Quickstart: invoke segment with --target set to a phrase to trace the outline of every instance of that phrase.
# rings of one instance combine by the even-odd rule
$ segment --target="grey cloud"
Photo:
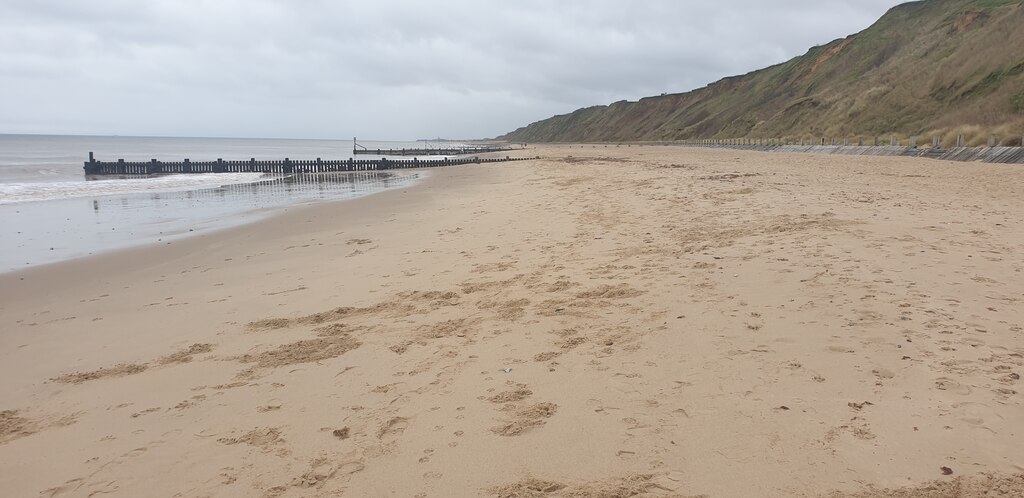
[[[726,76],[743,73],[799,55],[808,48],[863,29],[898,2],[890,0],[685,2],[681,1],[529,1],[509,2],[457,1],[413,2],[242,0],[195,1],[45,0],[6,0],[0,8],[0,132],[168,135],[401,138],[494,136],[539,119],[583,107],[666,92],[687,91]]]

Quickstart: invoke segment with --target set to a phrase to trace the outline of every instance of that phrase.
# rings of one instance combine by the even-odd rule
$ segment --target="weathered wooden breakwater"
[[[770,152],[793,152],[846,155],[896,156],[919,157],[943,160],[1009,164],[1024,164],[1024,147],[1016,146],[990,146],[970,147],[960,146],[947,148],[935,147],[919,148],[915,145],[850,145],[824,144],[801,144],[789,143],[779,140],[763,140],[737,139],[735,140],[703,140],[686,142],[682,145],[697,147],[721,148]]]
[[[446,148],[376,149],[371,149],[353,148],[353,155],[399,156],[460,156],[476,154],[511,151],[516,149],[495,146],[473,146],[471,147]]]
[[[247,172],[284,174],[370,171],[438,167],[458,165],[518,161],[532,159],[524,157],[484,158],[476,157],[423,160],[416,158],[405,160],[378,159],[372,160],[356,160],[351,158],[346,160],[294,160],[287,158],[280,160],[241,160],[192,161],[188,159],[178,162],[159,161],[155,159],[139,162],[120,159],[116,161],[97,161],[91,151],[84,167],[85,175],[148,175],[171,174],[224,173],[243,173]]]
[[[517,150],[510,147],[499,145],[478,145],[454,147],[422,148],[407,148],[371,149],[359,144],[353,138],[353,155],[360,155],[393,156],[463,156],[477,154],[512,151],[510,150]]]

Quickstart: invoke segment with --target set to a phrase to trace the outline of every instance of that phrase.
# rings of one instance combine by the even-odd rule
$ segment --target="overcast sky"
[[[392,139],[493,137],[534,121],[588,106],[694,89],[729,75],[740,74],[801,55],[808,49],[866,28],[899,0],[721,0],[716,2],[676,0],[355,1],[297,0],[0,0],[0,133],[105,134],[136,135]]]

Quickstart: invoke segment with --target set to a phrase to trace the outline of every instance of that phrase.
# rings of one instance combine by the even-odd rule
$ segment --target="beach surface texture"
[[[256,223],[161,244],[0,275],[0,495],[13,497],[118,496],[246,497],[353,496],[469,497],[794,496],[867,497],[1024,496],[1024,167],[910,159],[778,154],[674,147],[579,145],[530,148],[541,160],[437,169],[418,185],[349,201],[298,207]]]

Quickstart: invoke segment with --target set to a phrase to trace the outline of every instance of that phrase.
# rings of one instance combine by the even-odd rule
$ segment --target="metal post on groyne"
[[[84,163],[85,175],[137,175],[219,173],[260,173],[281,174],[371,171],[422,168],[474,164],[507,162],[539,159],[539,157],[520,157],[488,158],[474,157],[422,160],[418,158],[397,160],[380,159],[362,160],[349,159],[345,160],[294,160],[287,158],[280,160],[224,160],[220,158],[214,161],[161,161],[154,159],[147,161],[131,162],[120,159],[113,161],[97,161],[93,153],[89,151],[89,160]]]

